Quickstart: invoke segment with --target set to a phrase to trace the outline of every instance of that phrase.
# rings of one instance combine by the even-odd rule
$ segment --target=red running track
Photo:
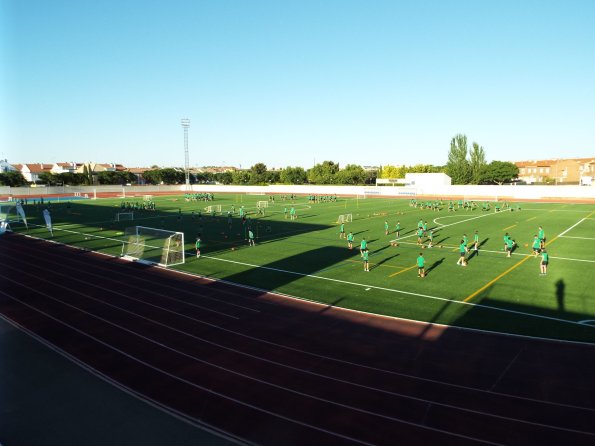
[[[595,444],[595,346],[507,336],[437,326],[359,313],[152,267],[15,234],[7,234],[0,238],[0,313],[113,382],[187,419],[235,437],[240,442],[266,445],[415,444]]]

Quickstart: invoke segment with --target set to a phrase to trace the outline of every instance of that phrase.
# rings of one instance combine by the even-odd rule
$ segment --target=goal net
[[[258,201],[257,204],[257,208],[268,208],[269,201]]]
[[[125,238],[122,249],[122,256],[126,258],[152,264],[156,264],[167,267],[185,263],[184,238],[184,233],[140,226],[125,228]]]
[[[204,208],[205,212],[208,213],[221,213],[222,211],[222,205],[212,205]]]
[[[132,212],[120,212],[116,214],[115,219],[116,222],[125,221],[130,221],[134,220],[134,213]]]
[[[16,207],[14,202],[10,204],[6,203],[0,203],[0,222],[9,222],[18,221],[18,217],[16,213]]]
[[[337,222],[337,223],[341,223],[352,222],[353,220],[352,214],[351,213],[349,214],[345,214],[339,215]]]
[[[18,221],[18,217],[16,213],[16,207],[13,202],[12,204],[0,204],[0,234],[4,233],[11,230],[10,227],[10,223],[13,222]]]

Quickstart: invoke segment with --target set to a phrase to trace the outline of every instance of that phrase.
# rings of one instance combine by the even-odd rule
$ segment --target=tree
[[[366,179],[366,174],[363,168],[359,165],[349,164],[343,169],[338,172],[335,177],[337,184],[345,184],[352,185],[363,184]]]
[[[52,186],[52,185],[56,185],[56,183],[60,182],[60,180],[58,176],[50,172],[43,172],[39,174],[38,178],[38,182],[44,184]]]
[[[28,185],[26,180],[20,171],[9,171],[4,173],[0,173],[0,184],[5,186],[18,187]]]
[[[406,172],[406,168],[403,166],[386,165],[381,168],[380,172],[379,177],[385,179],[390,179],[403,178]]]
[[[221,173],[216,173],[214,176],[214,180],[225,185],[231,184],[233,181],[233,177],[231,172],[219,172]]]
[[[237,170],[232,173],[232,183],[235,184],[248,184],[250,181],[250,172],[245,170]]]
[[[280,172],[278,171],[267,171],[265,175],[265,182],[269,184],[275,184],[280,182]]]
[[[83,165],[83,169],[84,183],[86,185],[91,185],[94,183],[93,178],[94,171],[90,163],[86,163]]]
[[[485,166],[484,167],[481,174],[481,183],[495,183],[500,185],[517,177],[519,172],[518,167],[514,163],[498,161],[493,161]]]
[[[451,141],[450,150],[448,156],[448,161],[446,167],[446,172],[451,178],[453,184],[468,184],[470,177],[470,170],[469,163],[467,159],[467,154],[468,150],[467,143],[467,136],[458,133]]]
[[[313,168],[309,169],[307,173],[308,177],[308,182],[316,184],[331,184],[335,183],[335,176],[339,169],[339,164],[332,161],[324,161],[323,163],[315,165]]]
[[[472,142],[472,149],[470,153],[470,180],[472,184],[480,184],[482,171],[486,165],[486,161],[485,152],[482,146],[475,142]]]
[[[263,163],[257,163],[250,168],[250,184],[258,184],[266,182],[267,166]]]
[[[155,169],[153,170],[145,171],[143,174],[146,183],[156,185],[160,184],[162,180],[161,175],[161,170],[159,169]]]
[[[59,181],[66,185],[78,185],[85,184],[85,179],[86,179],[84,175],[79,173],[64,172],[56,176]]]
[[[290,167],[288,166],[280,172],[280,182],[287,184],[303,184],[307,183],[308,179],[306,171],[301,167]]]
[[[176,184],[180,184],[185,183],[185,173],[177,169],[171,168],[165,168],[160,170],[161,181],[165,184],[171,185]]]
[[[121,179],[116,171],[102,171],[97,174],[97,177],[99,184],[106,185],[110,185],[121,184]]]

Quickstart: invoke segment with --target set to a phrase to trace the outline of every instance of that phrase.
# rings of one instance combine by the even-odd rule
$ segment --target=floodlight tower
[[[184,139],[185,161],[185,183],[187,187],[190,185],[189,179],[189,161],[188,138],[188,129],[190,125],[190,121],[188,118],[184,118],[181,120],[181,124],[184,130]]]

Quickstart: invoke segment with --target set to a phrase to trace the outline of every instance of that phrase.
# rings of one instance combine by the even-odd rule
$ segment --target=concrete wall
[[[256,186],[192,185],[191,190],[195,192],[238,193],[300,194],[337,195],[347,196],[390,197],[405,197],[422,196],[448,198],[453,197],[465,197],[478,200],[489,199],[521,200],[584,201],[595,202],[595,186],[529,186],[525,185],[485,186],[443,186],[437,187],[359,186],[334,186],[308,185],[300,186],[284,185]],[[40,187],[32,188],[28,187],[20,188],[0,187],[0,199],[6,200],[10,196],[34,197],[51,194],[72,195],[77,192],[92,197],[95,190],[99,195],[106,194],[122,195],[125,190],[125,196],[166,193],[182,193],[186,190],[184,185],[176,186],[120,186]]]

